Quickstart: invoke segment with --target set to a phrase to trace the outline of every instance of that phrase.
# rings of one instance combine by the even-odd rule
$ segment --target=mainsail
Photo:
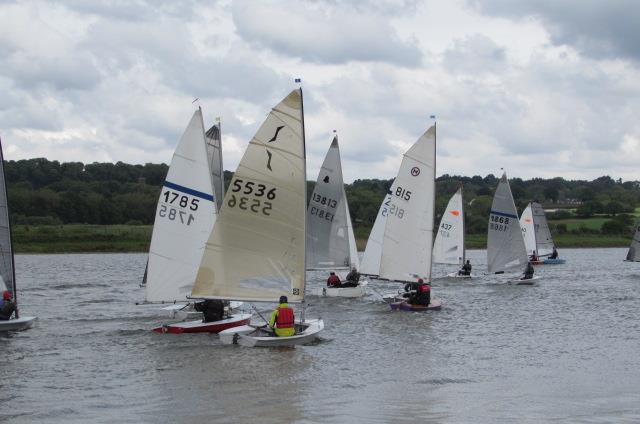
[[[307,269],[325,269],[350,268],[357,259],[357,252],[354,258],[351,248],[355,242],[344,187],[337,135],[333,140],[322,165],[307,210]]]
[[[380,271],[380,265],[382,250],[382,245],[388,212],[391,202],[391,195],[387,193],[380,207],[368,239],[360,269],[361,273],[368,275],[378,276]]]
[[[224,204],[209,237],[192,292],[192,297],[205,298],[232,299],[251,301],[277,301],[281,295],[287,295],[290,302],[301,302],[304,296],[305,272],[306,167],[305,156],[302,90],[296,89],[274,107],[249,144],[235,173],[224,199]]]
[[[425,132],[405,154],[397,177],[391,188],[391,200],[384,232],[379,277],[395,281],[414,281],[419,277],[430,280],[431,272],[434,220],[435,172],[436,148],[436,128],[434,124]]]
[[[184,301],[190,293],[199,266],[205,243],[215,220],[216,209],[205,145],[205,137],[202,113],[199,108],[194,114],[175,150],[169,170],[161,191],[157,207],[146,273],[146,302],[163,302]]]
[[[214,196],[216,203],[216,209],[218,212],[221,208],[224,195],[224,177],[221,142],[221,124],[219,123],[212,126],[205,134],[206,147]]]
[[[521,216],[519,222],[525,244],[527,255],[532,256],[536,251],[536,239],[534,223],[531,205],[531,203],[526,207]]]
[[[2,145],[0,139],[0,288],[2,291],[6,290],[10,291],[15,301],[17,296],[14,265],[13,258],[13,250],[9,217],[9,211],[7,191],[4,167],[4,158],[2,150]],[[16,310],[16,318],[19,317]]]
[[[531,255],[535,251],[537,257],[549,256],[553,253],[554,244],[548,224],[544,210],[540,204],[536,202],[531,202],[524,211],[520,219],[520,223],[526,247],[527,254]]]
[[[351,268],[360,269],[360,262],[359,260],[357,246],[350,213],[346,195],[346,192],[343,191],[344,203],[346,212],[347,232],[349,240],[350,258],[350,264]]]
[[[626,259],[628,261],[640,261],[640,225],[638,225],[634,234],[628,253]]]
[[[506,174],[505,172],[501,178],[493,200],[488,226],[487,252],[488,268],[489,272],[494,273],[518,267],[523,268],[528,261],[527,253],[518,219],[517,212]]]
[[[433,259],[435,263],[452,264],[456,264],[461,265],[465,261],[464,232],[464,213],[463,206],[462,187],[460,187],[456,193],[452,196],[442,217],[440,223],[434,244]]]

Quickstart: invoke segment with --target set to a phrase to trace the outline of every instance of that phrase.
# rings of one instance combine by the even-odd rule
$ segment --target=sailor
[[[549,259],[557,259],[558,257],[558,253],[556,248],[554,245],[552,253],[549,257]]]
[[[203,323],[218,321],[223,319],[224,317],[225,304],[224,301],[217,299],[208,299],[194,304],[194,308],[195,310],[203,313]]]
[[[331,274],[327,280],[327,286],[330,287],[339,287],[341,286],[341,282],[339,277],[333,271],[329,273]]]
[[[534,268],[531,262],[529,261],[525,269],[523,278],[521,279],[525,280],[528,279],[532,279],[533,277],[534,272]]]
[[[347,274],[345,283],[342,284],[342,287],[356,287],[360,278],[360,275],[357,271],[355,267]]]
[[[469,276],[471,275],[472,265],[471,265],[469,260],[466,261],[466,262],[459,271],[458,274],[459,275]]]
[[[532,250],[532,255],[530,256],[530,260],[534,262],[538,261],[539,260],[536,254],[535,249],[533,252]]]
[[[418,279],[418,282],[413,282],[405,284],[404,289],[405,292],[402,295],[402,297],[407,298],[409,298],[416,293],[419,284],[424,281],[422,279]]]
[[[409,303],[413,305],[417,305],[428,306],[430,303],[430,290],[431,290],[430,286],[421,279],[418,279],[418,286],[415,295],[409,298]]]
[[[294,324],[295,320],[293,309],[287,304],[288,300],[286,296],[280,296],[278,307],[274,310],[268,323],[270,328],[274,329],[275,335],[279,337],[289,337],[295,335],[295,328]]]
[[[2,296],[2,300],[0,300],[0,320],[9,320],[15,310],[15,304],[12,300],[11,292],[5,290]]]

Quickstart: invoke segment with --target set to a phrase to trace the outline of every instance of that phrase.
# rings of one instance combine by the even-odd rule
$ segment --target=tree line
[[[90,163],[49,161],[43,157],[29,160],[5,161],[5,173],[7,182],[12,222],[19,224],[63,224],[76,223],[99,224],[153,224],[156,206],[168,166],[163,164]],[[520,213],[532,199],[539,202],[546,208],[558,210],[550,215],[551,219],[586,218],[598,215],[606,215],[623,224],[607,231],[625,232],[633,222],[631,215],[640,202],[640,183],[636,181],[623,182],[604,175],[593,180],[566,180],[562,178],[524,180],[519,178],[509,179],[516,204]],[[441,216],[449,199],[462,183],[466,210],[466,231],[471,234],[486,233],[487,221],[494,191],[500,178],[494,175],[465,177],[444,174],[436,179],[436,217]],[[351,214],[357,231],[366,232],[374,223],[379,207],[394,180],[360,179],[345,185]],[[225,170],[225,181],[227,186],[232,176],[231,172]],[[314,182],[309,181],[307,185],[309,193],[313,190]]]

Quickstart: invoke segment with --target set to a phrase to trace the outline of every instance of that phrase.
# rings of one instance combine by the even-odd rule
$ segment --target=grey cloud
[[[507,66],[505,50],[496,44],[492,39],[480,34],[475,34],[464,39],[455,41],[453,47],[444,52],[443,63],[446,68],[454,72],[461,73],[467,73],[475,75],[479,74],[499,72],[504,70]]]
[[[388,20],[384,17],[346,7],[339,9],[323,4],[309,4],[294,10],[288,7],[281,7],[282,2],[258,2],[236,1],[233,5],[233,18],[239,35],[252,44],[270,49],[281,54],[319,63],[339,64],[353,61],[376,62],[386,62],[404,66],[416,66],[420,64],[422,55],[416,44],[400,40]]]
[[[492,15],[512,17],[534,16],[540,19],[546,27],[554,43],[571,45],[586,55],[597,58],[615,58],[619,56],[640,60],[640,34],[638,27],[640,20],[640,8],[638,2],[634,0],[601,1],[597,0],[565,0],[561,1],[551,0],[515,1],[505,0],[472,0],[471,4],[483,12]]]

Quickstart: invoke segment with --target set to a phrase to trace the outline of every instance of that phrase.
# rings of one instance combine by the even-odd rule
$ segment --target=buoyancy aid
[[[330,275],[327,281],[327,284],[330,286],[336,285],[342,283],[337,275]]]
[[[430,287],[429,285],[425,284],[418,287],[418,292],[422,294],[423,293],[430,293],[431,288]]]
[[[294,312],[292,308],[287,305],[279,305],[278,308],[278,313],[276,319],[276,327],[280,329],[285,328],[294,328]]]

